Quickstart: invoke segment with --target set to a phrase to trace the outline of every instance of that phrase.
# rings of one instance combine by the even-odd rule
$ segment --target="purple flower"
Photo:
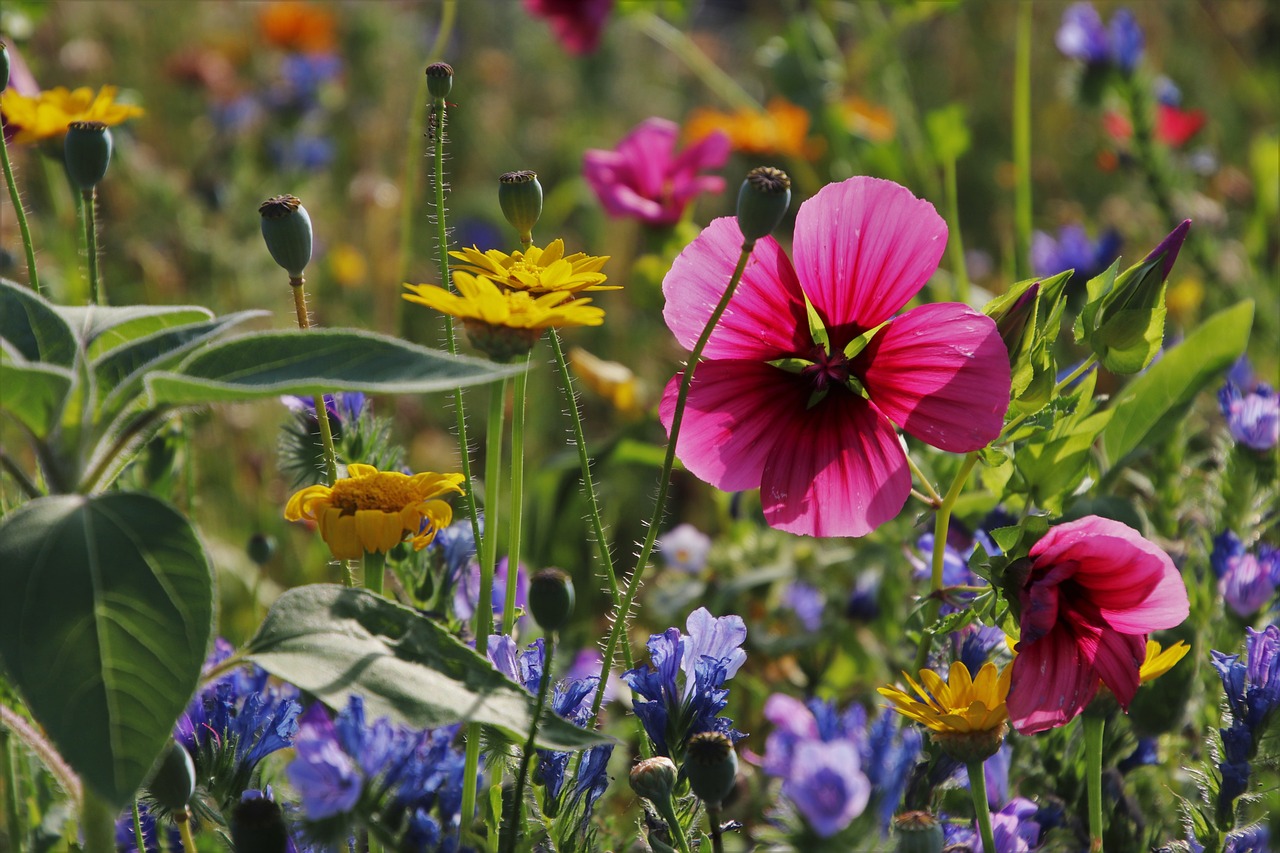
[[[160,853],[160,844],[157,838],[157,822],[144,803],[138,804],[142,834],[142,846],[138,846],[131,807],[125,810],[115,821],[115,848],[118,853]],[[167,845],[165,849],[177,853],[183,853],[184,849],[178,829],[170,821],[166,834]]]
[[[1035,819],[1038,809],[1034,802],[1023,798],[1014,798],[998,812],[992,814],[992,832],[995,845],[995,853],[1030,853],[1040,842],[1041,827]],[[981,849],[981,842],[977,830],[971,827],[956,828],[951,824],[944,824],[947,844],[961,844],[976,850]]]
[[[438,533],[427,549],[429,554],[438,555],[443,564],[446,582],[451,585],[455,583],[466,568],[470,567],[476,555],[477,548],[473,529],[469,518],[464,518],[449,525]],[[478,520],[481,533],[484,533],[484,521],[482,513]]]
[[[1108,26],[1108,39],[1111,59],[1120,70],[1126,74],[1132,73],[1142,56],[1144,45],[1144,35],[1132,13],[1127,8],[1121,8],[1116,12]]]
[[[1131,12],[1123,8],[1117,11],[1109,25],[1104,27],[1101,17],[1090,2],[1074,3],[1064,11],[1062,21],[1055,37],[1055,43],[1063,54],[1094,67],[1113,66],[1127,75],[1132,73],[1141,57],[1144,46],[1144,35]]]
[[[322,703],[314,703],[302,717],[295,743],[296,759],[287,766],[288,778],[301,797],[303,810],[309,820],[316,821],[352,811],[361,795],[362,780],[355,763],[340,746],[334,725]]]
[[[880,583],[881,579],[879,573],[874,571],[864,571],[858,575],[855,581],[854,588],[846,604],[845,615],[851,620],[869,623],[875,620],[880,613],[879,598]]]
[[[612,9],[613,0],[524,0],[523,5],[528,13],[547,20],[554,34],[566,51],[572,54],[581,55],[594,52],[598,46],[604,26]]]
[[[1265,824],[1259,824],[1233,830],[1227,834],[1225,840],[1224,853],[1270,853],[1270,837],[1269,830]]]
[[[677,155],[675,150],[680,128],[671,121],[654,117],[644,121],[630,132],[614,150],[589,149],[584,156],[584,175],[608,214],[617,217],[634,217],[652,226],[669,226],[679,221],[687,207],[698,194],[705,192],[717,193],[723,191],[726,182],[719,176],[698,174],[703,170],[721,168],[728,158],[731,148],[729,136],[718,130]]]
[[[1031,258],[1033,268],[1037,276],[1050,276],[1066,270],[1074,270],[1073,278],[1086,281],[1104,272],[1119,256],[1121,241],[1119,234],[1111,229],[1106,230],[1095,240],[1091,240],[1081,225],[1066,225],[1059,230],[1057,239],[1044,232],[1036,231],[1032,237]]]
[[[1140,737],[1132,753],[1117,764],[1118,769],[1123,773],[1127,773],[1139,767],[1159,764],[1158,747],[1158,739],[1153,737]]]
[[[1227,531],[1214,538],[1214,547],[1210,557],[1210,563],[1219,582],[1219,589],[1227,605],[1242,617],[1248,618],[1256,613],[1270,601],[1280,583],[1280,551],[1265,544],[1260,545],[1255,553],[1250,553],[1232,531]]]
[[[710,537],[692,525],[685,523],[677,526],[658,538],[655,544],[667,567],[696,575],[705,567],[712,543]]]
[[[784,781],[782,791],[793,803],[815,833],[826,839],[842,830],[867,807],[872,785],[860,769],[860,758],[855,744],[847,739],[826,743],[806,739],[797,745],[792,773]]]
[[[1255,451],[1268,451],[1274,448],[1280,439],[1280,396],[1268,385],[1260,384],[1246,393],[1229,380],[1219,392],[1219,403],[1233,438],[1239,443]]]
[[[983,762],[984,776],[988,802],[991,809],[997,809],[1008,803],[1009,785],[1009,774],[1012,758],[1012,748],[1009,742],[1005,741],[996,753]],[[961,764],[956,777],[964,787],[968,788],[969,782],[967,768]]]
[[[810,632],[817,632],[821,626],[826,597],[822,591],[808,584],[798,581],[792,581],[783,592],[782,603],[793,612],[804,629]]]
[[[311,172],[320,172],[327,168],[335,157],[335,144],[332,138],[310,133],[298,133],[286,138],[274,140],[269,144],[269,154],[277,168],[288,171]]]
[[[480,593],[480,566],[473,562],[464,582],[455,587],[454,600],[454,614],[460,620],[466,622],[473,619]],[[504,557],[498,560],[495,570],[491,600],[495,620],[500,620],[505,604],[506,587],[508,574],[508,559]],[[516,607],[527,611],[528,578],[523,564],[517,567],[517,582]],[[523,623],[526,617],[522,614],[517,621],[517,625]]]

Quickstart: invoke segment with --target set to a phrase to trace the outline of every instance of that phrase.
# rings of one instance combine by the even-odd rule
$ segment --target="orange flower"
[[[871,142],[882,143],[891,141],[895,135],[896,125],[892,113],[886,108],[856,96],[850,96],[838,104],[837,108],[850,132]]]
[[[259,15],[259,29],[265,41],[279,48],[307,53],[324,53],[332,50],[336,42],[334,16],[330,11],[299,0],[288,0],[284,2],[271,2]]]
[[[772,99],[764,111],[746,109],[728,113],[707,109],[693,110],[686,124],[686,132],[693,143],[718,130],[724,131],[730,138],[734,150],[754,154],[781,154],[809,160],[819,155],[823,148],[821,141],[807,139],[810,122],[809,114],[804,108],[780,98]]]

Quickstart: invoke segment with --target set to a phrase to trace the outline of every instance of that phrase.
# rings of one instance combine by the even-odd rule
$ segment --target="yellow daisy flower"
[[[638,381],[634,373],[623,364],[602,359],[578,346],[568,352],[568,362],[575,375],[592,391],[609,401],[624,416],[631,417],[639,415],[644,408],[640,398]]]
[[[1157,641],[1147,639],[1145,659],[1139,670],[1140,683],[1147,683],[1165,674],[1190,651],[1190,647],[1184,641],[1179,641],[1164,651]]]
[[[116,86],[104,86],[96,95],[91,88],[83,87],[71,91],[62,86],[42,92],[37,97],[26,97],[9,88],[0,95],[0,110],[8,123],[18,128],[13,140],[19,143],[40,142],[47,139],[59,139],[65,135],[69,125],[77,121],[94,121],[113,126],[145,113],[143,108],[115,103]]]
[[[315,485],[304,488],[290,497],[284,515],[289,521],[311,520],[316,522],[320,532],[335,558],[342,560],[361,558],[366,552],[387,552],[409,537],[416,551],[426,547],[440,530],[452,521],[452,508],[440,498],[449,494],[462,494],[463,475],[459,474],[420,473],[413,475],[380,471],[373,466],[355,463],[348,466],[348,476],[336,481],[333,486]]]
[[[948,681],[944,682],[938,674],[928,669],[920,671],[920,683],[903,673],[915,696],[894,687],[879,687],[878,692],[893,702],[893,709],[926,726],[948,754],[967,763],[988,758],[998,750],[1007,729],[1008,714],[1006,704],[1013,666],[998,672],[995,663],[985,663],[974,680],[964,663],[957,661],[951,664]]]
[[[481,252],[475,247],[449,253],[460,262],[455,269],[488,278],[495,283],[513,289],[537,294],[559,292],[574,294],[584,291],[615,290],[621,287],[602,285],[607,277],[599,271],[610,256],[590,256],[580,252],[565,257],[563,240],[555,239],[545,249],[535,246],[509,254],[496,250]]]

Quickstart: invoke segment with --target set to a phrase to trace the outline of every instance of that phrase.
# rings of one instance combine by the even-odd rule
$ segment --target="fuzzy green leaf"
[[[28,362],[44,362],[69,368],[73,364],[77,348],[75,336],[71,328],[50,303],[27,288],[7,280],[0,279],[0,339],[7,343],[12,352]]]

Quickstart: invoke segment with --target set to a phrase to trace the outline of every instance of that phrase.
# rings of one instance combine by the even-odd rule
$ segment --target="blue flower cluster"
[[[139,822],[142,832],[142,846],[139,845],[131,808],[126,810],[117,819],[115,825],[115,845],[117,853],[158,853],[161,849],[160,840],[157,836],[157,822],[154,816],[150,814],[145,804],[139,804]],[[174,853],[184,853],[179,832],[171,822],[164,834],[166,844],[165,849]]]
[[[1068,7],[1064,12],[1061,24],[1056,34],[1055,43],[1064,55],[1081,61],[1092,67],[1105,67],[1118,69],[1127,75],[1133,72],[1142,56],[1144,45],[1144,35],[1132,13],[1123,7],[1115,13],[1108,25],[1104,25],[1100,15],[1090,2],[1079,2]]]
[[[1112,229],[1107,229],[1095,240],[1089,238],[1084,228],[1079,225],[1068,225],[1061,228],[1056,239],[1046,232],[1039,231],[1033,232],[1031,250],[1031,263],[1036,276],[1048,277],[1067,270],[1074,270],[1073,278],[1077,283],[1087,281],[1107,270],[1119,256],[1122,243],[1119,233]]]
[[[687,634],[673,627],[660,634],[652,634],[647,644],[651,665],[635,667],[622,675],[634,694],[633,709],[659,754],[670,757],[678,765],[682,763],[686,744],[693,734],[716,730],[730,736],[735,742],[745,736],[733,729],[732,720],[718,716],[727,704],[728,690],[723,686],[739,669],[746,660],[746,653],[741,647],[746,638],[745,622],[738,616],[714,617],[703,606],[690,614],[686,623]]]
[[[1247,628],[1246,661],[1242,663],[1239,656],[1212,651],[1213,665],[1221,677],[1228,703],[1229,724],[1220,730],[1222,750],[1219,766],[1221,781],[1217,805],[1220,823],[1231,815],[1235,800],[1247,791],[1251,770],[1250,763],[1257,751],[1258,742],[1274,712],[1280,707],[1280,628],[1273,624],[1260,631]]]
[[[1037,819],[1040,809],[1034,802],[1023,798],[1014,798],[998,811],[991,815],[992,835],[996,850],[991,853],[1029,853],[1039,845],[1042,827]],[[946,845],[958,845],[973,850],[983,849],[977,828],[960,826],[948,822],[943,824]]]
[[[1227,381],[1218,394],[1221,410],[1231,433],[1236,442],[1254,451],[1263,452],[1272,450],[1280,440],[1280,396],[1268,383],[1257,382],[1247,361],[1243,357],[1228,374]]]
[[[1250,618],[1271,602],[1280,584],[1280,550],[1261,543],[1254,553],[1247,551],[1239,538],[1231,531],[1226,531],[1215,538],[1210,560],[1214,572],[1219,581],[1219,588],[1226,604],[1242,617]]]

